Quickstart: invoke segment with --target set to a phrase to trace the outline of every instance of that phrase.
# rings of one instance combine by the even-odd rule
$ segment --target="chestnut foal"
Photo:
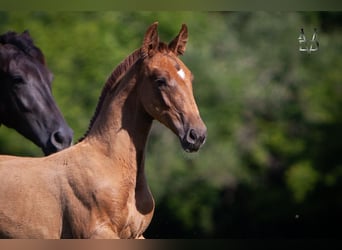
[[[177,135],[184,150],[188,152],[197,151],[206,139],[206,127],[201,118],[192,91],[192,74],[178,56],[184,53],[188,36],[187,27],[183,24],[178,35],[168,44],[159,41],[156,22],[148,28],[143,41],[142,47],[131,54],[113,71],[104,87],[93,118],[86,134],[78,143],[67,149],[46,157],[37,158],[6,156],[0,156],[0,236],[4,238],[141,238],[152,218],[154,207],[154,201],[146,180],[144,170],[145,148],[152,122],[156,119],[170,129]]]

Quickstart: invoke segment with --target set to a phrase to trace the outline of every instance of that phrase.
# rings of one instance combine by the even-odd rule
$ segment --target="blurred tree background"
[[[141,44],[144,33],[151,23],[158,20],[161,40],[169,41],[177,34],[182,23],[187,23],[189,30],[189,40],[186,53],[182,58],[195,75],[194,91],[201,114],[208,128],[207,142],[199,153],[189,154],[183,152],[176,137],[166,128],[155,122],[152,129],[146,156],[147,175],[156,203],[155,216],[145,234],[146,238],[218,238],[273,237],[339,237],[341,224],[342,130],[342,13],[337,12],[123,12],[0,12],[0,32],[4,33],[10,30],[21,32],[28,29],[36,44],[44,53],[49,67],[54,74],[53,94],[68,123],[74,130],[75,142],[85,133],[96,106],[102,88],[108,76],[116,65]],[[40,149],[11,129],[0,126],[0,154],[42,156]],[[299,52],[298,36],[302,27],[307,39],[311,39],[315,27],[318,31],[319,51],[310,53]]]

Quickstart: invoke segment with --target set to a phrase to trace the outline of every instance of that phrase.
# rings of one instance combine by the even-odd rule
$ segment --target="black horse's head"
[[[13,32],[8,32],[0,36],[0,125],[3,124],[8,127],[13,128],[40,147],[46,155],[59,151],[71,145],[73,132],[64,119],[52,96],[51,90],[52,74],[46,66],[44,57],[40,49],[35,46],[28,32],[26,31],[21,34]]]

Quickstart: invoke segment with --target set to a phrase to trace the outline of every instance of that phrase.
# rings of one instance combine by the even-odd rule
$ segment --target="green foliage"
[[[197,237],[222,237],[260,235],[299,235],[314,236],[323,221],[320,215],[328,212],[332,215],[341,208],[339,193],[342,174],[341,150],[342,100],[341,70],[342,36],[341,25],[334,20],[341,20],[341,13],[324,13],[316,12],[298,13],[240,12],[122,12],[105,11],[101,12],[0,12],[0,31],[14,30],[20,32],[28,28],[37,45],[44,51],[48,65],[54,74],[53,94],[63,114],[75,133],[75,141],[84,134],[94,111],[101,89],[113,68],[130,53],[140,46],[146,28],[154,21],[159,21],[160,40],[169,41],[177,33],[182,22],[189,26],[189,40],[186,52],[182,59],[194,73],[194,92],[202,117],[208,128],[208,140],[200,152],[190,155],[183,152],[176,137],[162,125],[155,123],[151,132],[146,155],[146,168],[148,180],[158,208],[147,237],[168,237],[168,232],[180,232],[173,237],[193,237],[193,231],[198,232]],[[39,149],[14,131],[0,127],[0,153],[37,156],[42,154]],[[314,27],[318,27],[319,52],[309,54],[298,52],[298,37],[300,28],[304,28],[306,36],[310,40]],[[291,220],[298,211],[305,211],[307,220],[300,225],[303,231],[297,231]],[[162,214],[172,226],[158,227]],[[315,221],[314,227],[307,221]]]
[[[293,191],[295,200],[299,202],[302,202],[305,198],[309,192],[313,190],[318,180],[319,176],[318,172],[315,170],[309,162],[300,162],[293,165],[295,166],[290,166],[285,175],[289,188]]]

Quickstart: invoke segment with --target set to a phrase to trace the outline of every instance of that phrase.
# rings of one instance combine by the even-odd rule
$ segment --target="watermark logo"
[[[315,27],[311,40],[307,40],[304,33],[304,29],[302,28],[301,27],[299,38],[298,36],[299,46],[299,51],[301,52],[305,52],[309,53],[318,51],[319,45],[317,33],[317,29]]]

